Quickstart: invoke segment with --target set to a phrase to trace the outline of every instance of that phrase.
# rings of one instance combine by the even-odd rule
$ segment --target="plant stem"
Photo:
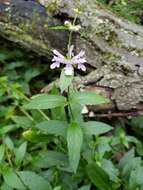
[[[20,106],[19,105],[20,110],[32,121],[34,121],[34,120],[30,114],[24,109]]]
[[[74,120],[74,114],[73,114],[71,106],[69,101],[69,97],[70,91],[68,86],[68,95],[67,93],[68,106],[69,109],[68,109],[70,113],[70,115],[68,116],[72,117],[72,120]]]
[[[51,120],[49,118],[42,110],[38,109],[36,110],[47,120]],[[30,99],[22,93],[16,89],[19,94],[27,101],[28,101],[29,103]]]
[[[73,31],[71,30],[69,35],[68,46],[68,51],[70,49],[72,38]],[[75,25],[77,18],[77,14],[74,18],[72,25],[75,26]]]

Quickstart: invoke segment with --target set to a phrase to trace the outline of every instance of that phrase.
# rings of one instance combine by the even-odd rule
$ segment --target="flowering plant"
[[[53,50],[54,56],[52,60],[53,62],[50,67],[52,68],[50,69],[59,68],[61,63],[62,64],[66,65],[65,66],[64,71],[65,69],[65,74],[68,75],[73,75],[73,70],[74,66],[77,66],[77,68],[83,70],[81,71],[86,71],[86,66],[85,68],[84,63],[86,63],[86,61],[85,56],[84,58],[85,53],[84,51],[80,51],[80,53],[75,56],[74,55],[73,50],[74,46],[72,45],[68,50],[67,56],[64,56],[56,50]]]

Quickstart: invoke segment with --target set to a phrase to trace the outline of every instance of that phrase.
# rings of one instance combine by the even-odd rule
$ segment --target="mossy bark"
[[[53,26],[63,25],[64,20],[69,19],[73,19],[74,15],[75,15],[74,8],[79,8],[82,12],[78,17],[78,23],[80,23],[82,27],[81,31],[74,36],[74,42],[77,52],[82,49],[86,50],[87,62],[90,65],[93,71],[85,76],[78,78],[78,83],[83,85],[85,89],[87,88],[97,91],[97,86],[105,90],[105,94],[110,91],[109,98],[116,109],[125,111],[132,110],[143,109],[143,31],[143,27],[129,22],[116,16],[103,7],[100,6],[96,1],[90,0],[53,0],[43,1],[41,0],[37,1],[31,0],[27,1],[23,0],[11,0],[9,4],[4,4],[4,1],[0,2],[0,35],[9,40],[19,44],[24,47],[34,51],[39,54],[48,57],[54,47],[62,52],[66,51],[68,40],[68,32],[63,30],[51,30],[50,27]]]

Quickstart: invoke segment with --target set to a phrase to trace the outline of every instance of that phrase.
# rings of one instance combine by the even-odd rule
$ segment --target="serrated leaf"
[[[32,97],[31,101],[26,105],[25,104],[24,108],[29,109],[49,109],[61,106],[65,106],[67,102],[66,103],[66,99],[63,96],[55,95],[41,94],[43,95],[37,95]]]
[[[87,173],[92,183],[98,188],[102,190],[113,190],[111,184],[111,182],[107,173],[100,167],[95,163],[90,163],[92,164],[89,164],[86,168]]]
[[[65,137],[66,136],[67,128],[68,124],[67,126],[67,122],[55,120],[48,120],[50,121],[45,121],[37,124],[35,127],[39,129],[42,133],[47,134],[51,134]]]
[[[105,103],[109,103],[109,99],[108,101],[107,98],[104,97],[93,92],[76,92],[74,93],[73,93],[70,101],[72,102],[70,103],[77,103],[83,105],[97,105]]]
[[[60,76],[60,85],[61,93],[63,93],[63,91],[67,90],[68,86],[69,87],[73,80],[73,75],[66,75],[64,69],[63,69]]]
[[[79,162],[80,158],[80,153],[83,140],[83,133],[82,129],[78,126],[78,124],[73,122],[68,128],[67,133],[67,139],[68,153],[70,165],[74,172],[76,172]]]
[[[107,132],[108,132],[113,129],[111,126],[102,122],[92,121],[88,121],[90,122],[84,122],[83,125],[84,129],[83,127],[85,134],[90,135],[98,135],[103,134]]]
[[[21,180],[29,190],[51,190],[51,188],[49,182],[45,179],[39,175],[34,172],[30,171],[19,171],[21,172],[17,172],[17,173]]]

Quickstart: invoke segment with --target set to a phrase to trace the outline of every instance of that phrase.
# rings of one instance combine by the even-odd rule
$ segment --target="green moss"
[[[50,53],[50,47],[46,44],[42,43],[44,42],[40,40],[32,37],[33,36],[27,35],[29,34],[25,32],[25,29],[23,30],[20,28],[16,26],[14,26],[10,24],[4,24],[0,22],[0,31],[2,34],[4,30],[4,34],[7,39],[16,39],[16,42],[18,42],[28,47],[29,45],[30,47],[33,46],[34,48],[37,47],[37,51],[41,49],[42,49],[42,51],[44,50],[47,54]]]
[[[142,16],[143,10],[142,12],[143,8],[143,0],[124,0],[124,4],[121,0],[116,0],[115,2],[110,5],[108,5],[109,9],[110,9],[114,12],[127,19],[133,22],[140,24],[140,16]],[[107,6],[106,1],[107,0],[99,0],[97,1],[103,4],[103,5]]]

